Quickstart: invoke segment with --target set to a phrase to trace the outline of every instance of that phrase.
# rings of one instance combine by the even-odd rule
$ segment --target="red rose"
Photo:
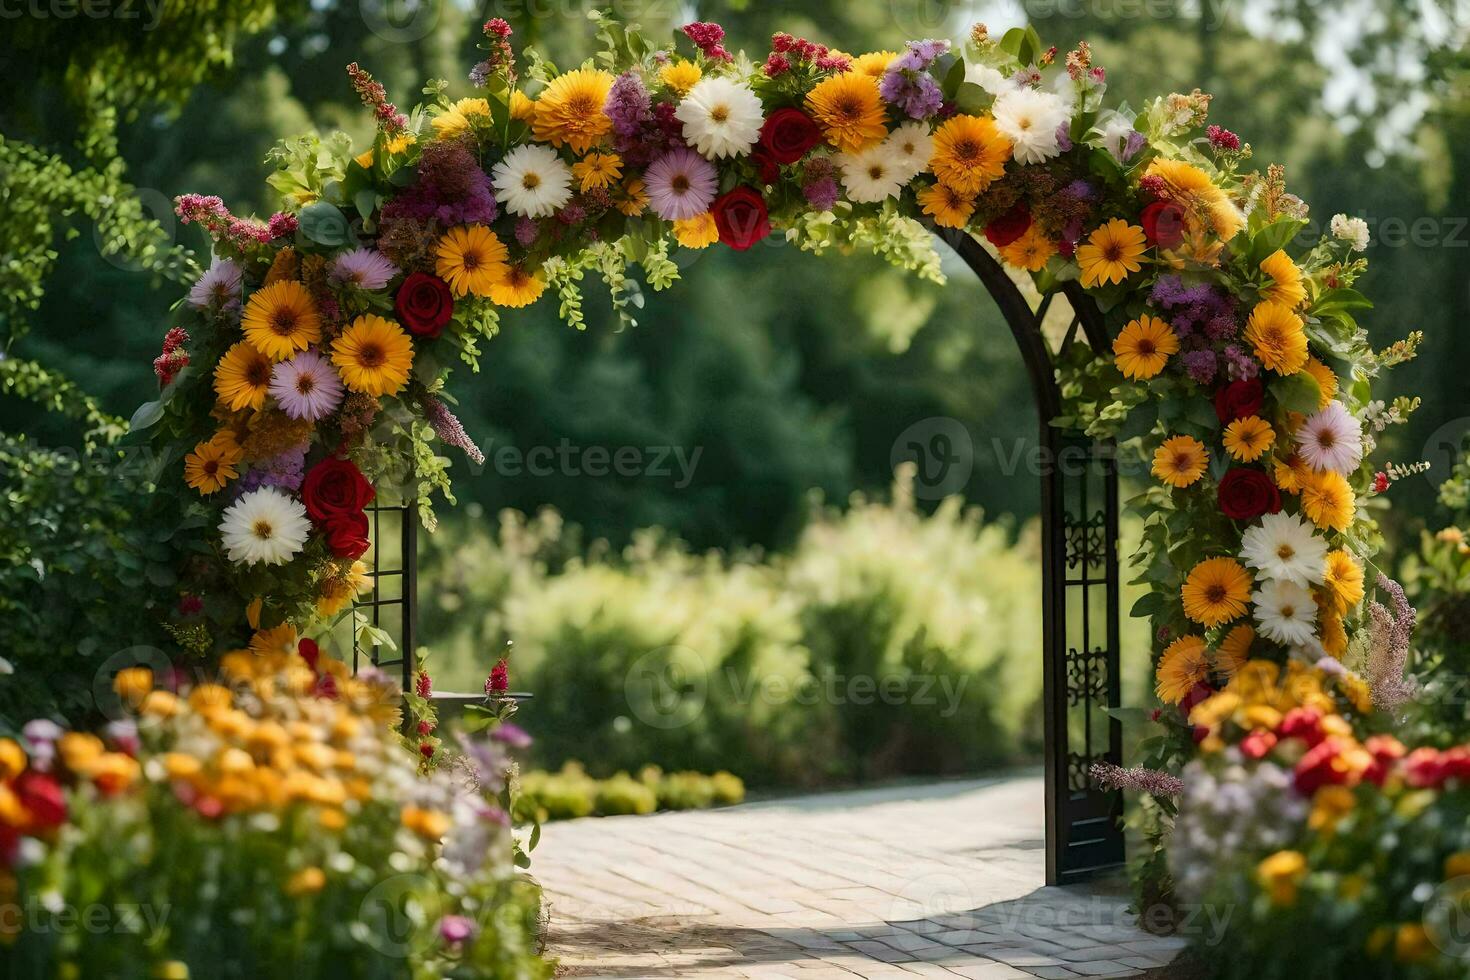
[[[1023,203],[1018,203],[1004,214],[990,222],[984,229],[985,238],[997,248],[1006,247],[1021,237],[1031,225],[1031,215],[1027,206]]]
[[[1277,729],[1280,738],[1300,738],[1310,747],[1314,747],[1321,743],[1325,735],[1322,728],[1322,714],[1318,709],[1298,707],[1289,709]]]
[[[315,524],[324,525],[336,516],[359,514],[374,498],[376,492],[357,467],[350,461],[333,457],[319,462],[306,473],[302,488],[302,498],[308,514]]]
[[[1140,218],[1140,222],[1149,243],[1166,248],[1174,248],[1182,242],[1184,237],[1184,210],[1178,205],[1169,201],[1155,201],[1144,208]]]
[[[396,311],[404,326],[415,335],[434,338],[439,336],[454,312],[454,301],[449,285],[437,276],[415,271],[407,277],[398,289],[395,300]]]
[[[758,147],[750,156],[756,167],[758,176],[764,185],[775,185],[780,179],[779,163],[772,154],[763,148]]]
[[[1218,489],[1218,503],[1222,514],[1234,520],[1253,520],[1261,515],[1280,513],[1282,503],[1279,491],[1273,482],[1263,471],[1238,467],[1229,470],[1221,480]]]
[[[370,546],[368,521],[364,513],[360,511],[352,514],[333,515],[325,524],[325,534],[329,550],[337,557],[347,559],[356,560],[366,553]]]
[[[781,108],[766,118],[760,131],[759,144],[777,164],[794,164],[823,140],[823,135],[815,121],[802,110],[794,108]]]
[[[318,664],[320,657],[320,648],[316,641],[309,638],[301,638],[298,643],[298,653],[313,672],[317,672]]]
[[[1233,381],[1220,389],[1215,395],[1215,408],[1217,417],[1222,425],[1227,425],[1234,420],[1254,415],[1261,410],[1264,400],[1264,386],[1259,379]]]
[[[771,228],[767,207],[759,192],[747,186],[739,186],[716,198],[711,209],[716,224],[720,241],[735,250],[745,251],[769,235]]]
[[[28,816],[28,827],[33,830],[48,830],[63,824],[67,817],[67,808],[61,785],[52,775],[29,769],[17,777],[13,784],[13,790],[18,801]]]

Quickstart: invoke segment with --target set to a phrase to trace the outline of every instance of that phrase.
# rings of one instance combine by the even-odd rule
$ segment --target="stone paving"
[[[837,793],[702,812],[570,821],[548,825],[533,859],[534,872],[546,888],[550,909],[549,945],[565,976],[621,978],[864,978],[961,977],[977,980],[1137,976],[1169,964],[1184,943],[1143,933],[1126,912],[1127,894],[1121,883],[1044,888],[1042,779],[1027,776]]]

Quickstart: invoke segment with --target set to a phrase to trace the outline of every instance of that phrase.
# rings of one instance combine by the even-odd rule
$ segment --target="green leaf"
[[[1287,377],[1278,379],[1270,383],[1269,390],[1278,403],[1288,411],[1309,414],[1316,412],[1320,401],[1321,389],[1314,377],[1304,371]]]
[[[306,238],[318,244],[328,247],[337,247],[347,244],[351,239],[352,235],[349,223],[346,217],[338,207],[326,201],[317,201],[303,209],[299,217],[300,231]]]
[[[158,422],[164,416],[164,402],[160,399],[144,403],[135,411],[130,420],[129,425],[130,431],[139,431],[150,427]]]

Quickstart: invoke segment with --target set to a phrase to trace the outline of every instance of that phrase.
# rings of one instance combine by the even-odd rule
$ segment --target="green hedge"
[[[635,778],[622,770],[605,779],[593,778],[579,762],[568,762],[557,772],[533,771],[521,776],[517,813],[520,818],[542,822],[592,816],[611,816],[653,813],[657,810],[689,810],[732,805],[744,801],[746,787],[740,778],[724,771],[708,775],[695,772],[664,773],[658,766],[644,766]]]

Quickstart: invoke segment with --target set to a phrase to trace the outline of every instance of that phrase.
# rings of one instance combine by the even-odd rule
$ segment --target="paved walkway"
[[[1132,923],[1122,885],[1044,888],[1042,780],[1029,776],[839,793],[704,812],[569,821],[546,826],[532,866],[549,894],[551,954],[560,958],[562,975],[581,977],[867,978],[964,977],[973,980],[1136,976],[1169,963],[1183,942],[1145,934]]]

